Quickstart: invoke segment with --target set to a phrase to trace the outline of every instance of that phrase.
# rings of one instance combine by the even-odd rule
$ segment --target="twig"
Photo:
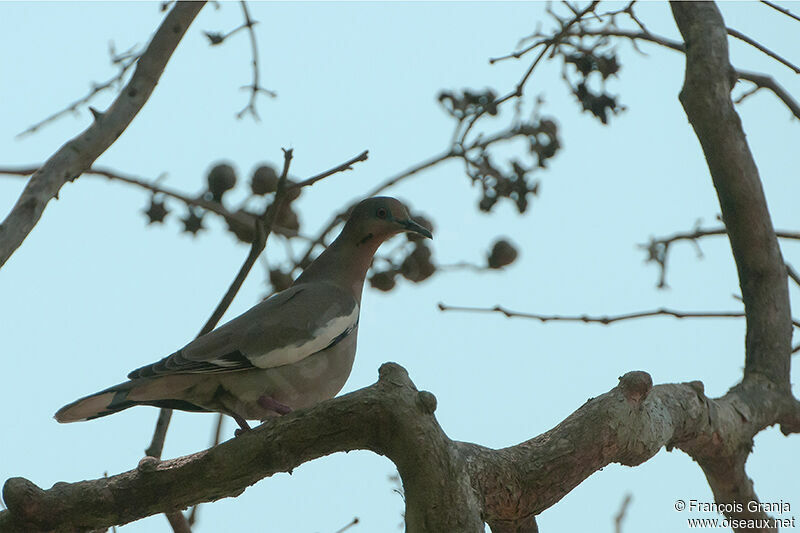
[[[359,519],[358,517],[354,517],[352,521],[345,526],[336,531],[335,533],[343,533],[350,529],[356,525],[359,524]]]
[[[622,524],[625,518],[627,510],[632,500],[632,495],[628,492],[624,497],[618,512],[614,517],[615,533],[622,533]]]
[[[777,96],[789,109],[796,118],[800,119],[800,104],[778,83],[771,76],[747,71],[737,70],[736,74],[738,78],[748,81],[759,87],[767,89]]]
[[[645,311],[614,315],[599,316],[581,315],[547,315],[512,311],[498,305],[490,308],[455,306],[439,303],[438,308],[442,311],[453,311],[487,313],[499,313],[508,318],[525,318],[538,320],[543,323],[552,321],[569,322],[595,323],[607,325],[620,321],[660,316],[669,316],[680,319],[687,318],[744,318],[746,313],[734,311],[714,312],[687,312],[661,308],[650,311]],[[794,326],[800,328],[800,320],[791,320]]]
[[[120,83],[129,70],[134,66],[140,57],[140,53],[130,50],[120,55],[115,55],[112,49],[112,64],[119,65],[119,72],[114,76],[102,83],[93,83],[89,92],[84,96],[72,102],[62,109],[54,113],[35,123],[23,131],[16,135],[17,140],[21,138],[36,132],[42,127],[47,124],[55,121],[68,113],[77,113],[78,107],[91,101],[94,97]]]
[[[333,174],[349,170],[352,170],[352,165],[358,162],[362,162],[368,160],[368,150],[365,151],[345,162],[333,168],[299,182],[287,186],[287,190],[297,189],[311,186],[315,183]]]
[[[776,60],[796,73],[800,73],[800,67],[798,67],[781,56],[762,45],[756,41],[736,30],[731,28],[727,28],[727,33],[732,36],[752,46],[768,56]]]
[[[551,47],[558,44],[568,33],[571,27],[582,19],[587,13],[592,12],[599,3],[599,1],[594,1],[576,14],[570,21],[563,25],[559,32],[549,39],[545,46],[517,84],[514,91],[509,93],[495,102],[497,106],[512,98],[522,96],[524,87],[535,68]]]
[[[191,533],[191,528],[187,520],[184,516],[181,511],[175,511],[166,513],[164,513],[174,533]]]
[[[163,449],[165,443],[166,433],[170,423],[172,414],[172,409],[163,408],[159,410],[159,415],[154,429],[154,433],[150,444],[145,450],[145,455],[159,459],[162,457]]]
[[[255,31],[252,29],[255,24],[251,19],[246,1],[241,0],[240,4],[242,9],[245,20],[244,26],[247,28],[250,40],[252,57],[251,63],[253,74],[253,80],[251,85],[241,87],[250,91],[250,95],[248,103],[236,116],[240,119],[246,114],[251,114],[256,121],[261,120],[256,109],[256,98],[259,93],[264,93],[274,98],[277,94],[260,86],[260,81],[259,62],[258,49]]]
[[[792,279],[799,287],[800,285],[800,276],[794,268],[788,263],[786,263],[787,273],[790,279]]]
[[[761,0],[761,4],[762,3],[784,14],[797,21],[800,21],[800,17],[794,14],[787,9],[773,3],[767,0]]]
[[[487,265],[480,265],[463,261],[455,263],[451,264],[443,264],[437,265],[437,270],[470,270],[480,272],[491,270]]]
[[[580,28],[569,33],[566,37],[589,37],[593,36],[606,37],[619,37],[629,39],[635,46],[636,40],[647,41],[685,54],[684,43],[656,35],[648,31],[635,31],[613,28],[594,29]],[[749,81],[759,87],[767,89],[777,96],[789,109],[796,118],[800,119],[800,106],[786,90],[770,76],[749,71],[736,70],[735,74],[738,79]]]

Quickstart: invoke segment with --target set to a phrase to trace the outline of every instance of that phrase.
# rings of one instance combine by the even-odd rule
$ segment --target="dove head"
[[[358,246],[366,245],[375,246],[396,234],[403,232],[416,233],[428,238],[432,238],[432,232],[411,218],[405,205],[396,199],[389,197],[374,197],[363,200],[353,207],[342,233]]]
[[[294,282],[295,285],[315,281],[324,281],[331,282],[351,290],[356,300],[360,302],[363,284],[374,255],[381,243],[399,233],[409,232],[432,238],[431,231],[412,219],[405,205],[391,197],[373,197],[362,201],[354,206],[341,233],[322,254],[315,259]]]

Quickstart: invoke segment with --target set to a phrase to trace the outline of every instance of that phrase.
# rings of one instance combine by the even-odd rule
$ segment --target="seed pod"
[[[511,264],[516,260],[518,253],[515,247],[511,243],[504,239],[499,239],[494,244],[488,258],[488,267],[494,269],[499,269]]]
[[[385,292],[391,291],[396,286],[395,276],[397,272],[394,269],[389,271],[381,272],[377,272],[372,275],[369,280],[372,287]]]
[[[224,194],[235,186],[236,182],[236,174],[232,166],[226,163],[222,163],[214,166],[209,172],[207,176],[208,191],[210,192],[214,201],[220,202]]]
[[[279,178],[274,168],[267,165],[261,165],[253,173],[250,184],[253,194],[261,196],[276,191]]]

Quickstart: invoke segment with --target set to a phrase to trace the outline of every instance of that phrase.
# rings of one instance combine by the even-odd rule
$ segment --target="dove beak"
[[[397,221],[404,229],[405,231],[419,234],[427,238],[432,239],[432,235],[431,231],[421,225],[410,218],[403,221]]]

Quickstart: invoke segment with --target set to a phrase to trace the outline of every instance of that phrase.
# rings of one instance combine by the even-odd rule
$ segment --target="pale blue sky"
[[[657,272],[636,246],[652,236],[691,229],[699,218],[712,225],[719,210],[698,143],[676,98],[683,79],[683,56],[645,45],[646,58],[621,43],[622,72],[609,87],[629,109],[604,127],[580,110],[559,79],[560,65],[544,65],[530,81],[529,95],[546,94],[545,113],[558,119],[564,148],[541,177],[541,193],[524,217],[505,204],[488,217],[475,211],[478,195],[455,161],[407,181],[392,192],[435,220],[434,255],[442,263],[481,258],[496,235],[507,235],[522,247],[521,259],[503,274],[447,273],[416,286],[403,281],[391,294],[365,290],[358,356],[345,392],[373,383],[380,363],[393,360],[406,367],[415,383],[438,397],[438,420],[450,437],[496,447],[512,445],[548,430],[588,399],[612,388],[624,371],[648,370],[656,383],[702,379],[710,396],[721,395],[741,377],[744,321],[651,319],[608,327],[506,320],[501,317],[438,312],[435,304],[495,305],[541,313],[617,313],[665,306],[688,310],[738,310],[738,286],[728,244],[722,237],[703,241],[703,261],[689,244],[676,245],[670,256],[669,291],[656,290]],[[261,123],[233,118],[248,97],[237,89],[250,81],[248,41],[243,33],[221,47],[209,48],[200,30],[227,30],[241,23],[238,4],[205,7],[175,54],[151,100],[122,137],[97,163],[151,179],[167,171],[166,185],[193,193],[199,191],[210,163],[226,158],[244,175],[263,161],[280,162],[280,147],[294,147],[293,174],[310,176],[369,148],[370,161],[308,189],[298,203],[308,232],[385,178],[446,148],[453,124],[435,102],[439,90],[491,86],[502,92],[514,86],[528,62],[488,65],[487,58],[508,52],[543,19],[543,3],[254,3],[264,85],[280,94],[277,100],[260,99]],[[174,214],[163,227],[144,226],[145,193],[91,176],[66,185],[24,244],[0,272],[0,335],[4,354],[0,385],[5,432],[0,444],[0,479],[21,475],[44,487],[134,468],[149,440],[158,410],[144,407],[85,424],[58,425],[51,416],[64,403],[122,380],[130,370],[173,351],[195,335],[230,282],[248,249],[226,235],[217,219],[198,240],[182,234]],[[92,120],[85,110],[18,141],[14,134],[84,93],[91,82],[111,76],[106,45],[113,39],[119,50],[144,42],[162,19],[156,3],[64,3],[0,3],[4,29],[0,36],[0,165],[39,163]],[[396,531],[404,504],[387,478],[395,471],[390,461],[365,451],[328,457],[258,483],[239,497],[203,506],[197,531],[333,532],[358,515],[363,532]],[[625,531],[682,532],[686,516],[672,510],[675,499],[712,499],[700,469],[683,452],[661,453],[637,469],[611,465],[592,477],[539,517],[541,531],[612,531],[612,520],[626,492],[634,493]],[[797,229],[799,125],[773,96],[762,91],[739,107],[777,228]],[[762,501],[786,500],[799,510],[797,436],[786,438],[772,428],[759,435],[748,468]],[[798,24],[757,3],[722,4],[726,22],[796,61]],[[214,415],[178,413],[167,437],[165,458],[187,454],[208,446]],[[770,72],[798,97],[800,84],[793,73],[735,41],[731,49],[736,67]],[[666,4],[645,4],[640,14],[655,32],[679,38]],[[262,272],[254,270],[227,316],[231,317],[253,305],[264,292]],[[22,180],[0,177],[0,211],[5,215],[22,189]],[[160,515],[124,527],[122,531],[168,531],[166,520]],[[784,242],[785,259],[800,268],[800,247]],[[271,241],[266,256],[281,257],[282,245]],[[94,104],[102,110],[113,98],[105,94]]]

